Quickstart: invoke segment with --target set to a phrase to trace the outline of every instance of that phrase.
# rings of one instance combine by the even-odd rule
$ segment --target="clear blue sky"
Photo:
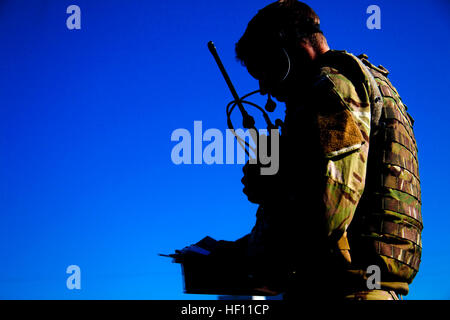
[[[194,120],[202,120],[204,128],[226,129],[224,107],[231,97],[206,46],[207,40],[214,40],[225,65],[241,94],[257,88],[257,84],[234,58],[234,46],[252,16],[270,1],[223,1],[1,0],[0,8],[0,299],[179,299],[216,298],[183,294],[180,266],[156,255],[170,252],[209,235],[215,238],[233,240],[249,232],[254,222],[256,206],[248,203],[241,191],[241,165],[174,165],[171,161],[171,132],[179,127],[192,130]],[[449,42],[449,1],[308,1],[321,17],[323,30],[332,48],[367,54],[374,64],[381,64],[391,71],[390,77],[416,121],[415,130],[418,143],[423,197],[423,259],[419,273],[411,287],[410,299],[450,299],[450,251],[449,166]],[[73,264],[81,266],[81,290],[67,290],[65,268]],[[66,9],[71,3],[81,7],[81,30],[67,30]],[[371,3],[381,7],[381,30],[368,30],[366,9]]]

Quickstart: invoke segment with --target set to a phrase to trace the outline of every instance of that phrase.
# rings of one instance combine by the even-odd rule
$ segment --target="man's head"
[[[329,50],[326,40],[320,29],[320,21],[318,16],[307,4],[294,0],[281,0],[264,7],[250,21],[244,34],[236,45],[236,56],[247,68],[250,74],[260,81],[260,88],[263,94],[268,93],[283,101],[294,81],[301,81],[303,76],[308,73],[312,61],[319,55]]]

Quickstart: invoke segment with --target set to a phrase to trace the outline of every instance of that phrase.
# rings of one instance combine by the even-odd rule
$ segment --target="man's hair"
[[[248,59],[257,55],[260,51],[277,44],[283,47],[296,47],[300,41],[307,39],[315,49],[318,49],[321,43],[324,38],[320,29],[320,20],[317,14],[309,6],[302,2],[294,0],[280,0],[269,5],[260,10],[250,21],[244,34],[236,44],[236,57],[242,64],[247,65]]]

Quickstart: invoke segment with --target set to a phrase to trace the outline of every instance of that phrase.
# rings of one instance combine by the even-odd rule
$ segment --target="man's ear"
[[[310,40],[306,38],[302,38],[299,42],[299,47],[309,56],[311,60],[313,60],[317,57],[317,53],[311,44]]]
[[[308,38],[302,37],[304,38],[300,38],[299,42],[301,46],[310,45],[311,45],[310,40]]]

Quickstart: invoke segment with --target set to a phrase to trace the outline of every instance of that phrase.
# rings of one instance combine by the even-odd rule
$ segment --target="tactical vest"
[[[364,192],[361,198],[348,232],[353,263],[365,269],[369,265],[377,265],[381,268],[383,280],[392,281],[403,281],[411,283],[419,269],[422,248],[421,233],[423,228],[421,212],[421,197],[416,140],[413,131],[414,120],[409,114],[398,93],[387,78],[389,72],[382,66],[376,67],[369,62],[366,55],[360,55],[358,64],[364,63],[363,70],[369,80],[369,84],[372,97],[372,120],[366,181]]]

